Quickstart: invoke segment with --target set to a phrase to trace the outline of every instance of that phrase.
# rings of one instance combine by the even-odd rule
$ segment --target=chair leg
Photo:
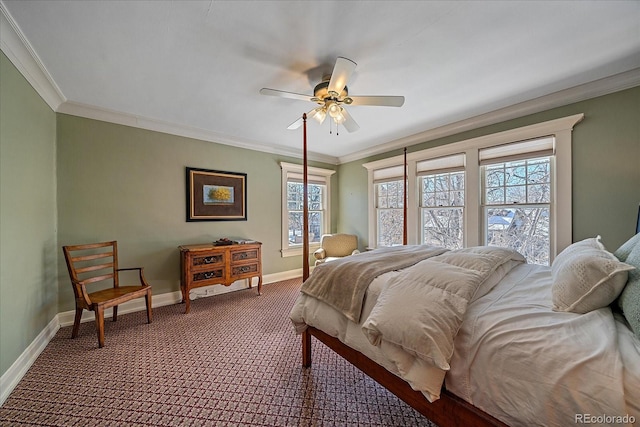
[[[117,305],[112,307],[112,321],[117,321],[117,315],[118,307]]]
[[[104,340],[105,342],[104,333],[104,307],[98,306],[95,310],[95,318],[98,338],[99,344],[99,348],[104,347]]]
[[[78,336],[79,330],[83,309],[78,307],[76,307],[75,315],[74,324],[72,331],[72,338],[76,338]]]
[[[147,292],[145,296],[147,311],[147,313],[148,323],[152,323],[152,297],[151,292]]]

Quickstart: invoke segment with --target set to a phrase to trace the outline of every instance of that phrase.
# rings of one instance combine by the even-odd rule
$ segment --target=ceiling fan
[[[267,88],[260,89],[261,94],[286,98],[309,101],[316,103],[320,105],[306,114],[322,124],[328,115],[336,125],[342,124],[347,131],[354,132],[358,130],[359,126],[346,110],[343,105],[380,106],[402,107],[404,100],[404,96],[350,96],[346,85],[357,64],[352,60],[342,57],[338,57],[331,75],[325,76],[321,82],[315,86],[313,96]],[[290,125],[287,129],[298,129],[302,123],[302,117]]]

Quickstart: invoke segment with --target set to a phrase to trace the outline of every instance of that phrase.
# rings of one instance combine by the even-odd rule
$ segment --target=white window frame
[[[376,247],[378,243],[378,232],[379,228],[378,226],[378,221],[379,215],[383,209],[390,209],[399,210],[399,208],[380,208],[378,205],[379,198],[378,189],[377,185],[382,184],[393,182],[400,182],[401,184],[404,179],[404,173],[400,176],[390,176],[380,180],[376,179],[374,181],[374,194],[375,200],[374,204],[375,214],[375,226]],[[403,238],[402,233],[400,234],[400,241]],[[404,189],[402,189],[403,194],[404,196]]]
[[[281,239],[281,257],[301,256],[303,252],[303,244],[292,244],[289,242],[288,229],[288,222],[287,185],[289,177],[296,176],[301,176],[303,173],[303,165],[295,164],[284,162],[280,162],[280,166],[282,171],[281,204]],[[325,186],[324,198],[323,203],[324,208],[323,212],[323,226],[325,233],[329,233],[331,229],[331,208],[330,204],[331,196],[331,176],[337,171],[327,169],[312,167],[308,167],[308,177],[309,181],[322,182]],[[309,253],[312,253],[321,246],[319,243],[309,244]]]
[[[407,154],[408,189],[407,218],[408,244],[418,244],[419,232],[417,162],[463,153],[465,157],[465,188],[464,243],[466,247],[482,245],[483,239],[483,224],[481,212],[481,181],[479,151],[485,148],[546,137],[554,137],[553,149],[554,153],[551,211],[552,221],[550,233],[550,263],[559,252],[572,243],[572,167],[571,151],[573,127],[585,117],[582,113],[540,123],[440,146]],[[404,165],[404,155],[389,158],[363,164],[368,172],[368,195],[369,245],[373,247],[377,241],[375,234],[376,227],[374,181],[373,177],[376,170]]]

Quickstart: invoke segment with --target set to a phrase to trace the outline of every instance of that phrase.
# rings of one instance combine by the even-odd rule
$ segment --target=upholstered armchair
[[[339,258],[360,253],[358,249],[358,240],[356,235],[344,234],[326,234],[321,237],[321,248],[314,252],[314,257],[316,258],[315,265],[318,265],[324,262],[333,260]]]

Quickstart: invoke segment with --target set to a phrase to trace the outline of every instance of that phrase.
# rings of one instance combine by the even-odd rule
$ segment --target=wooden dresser
[[[251,288],[251,278],[258,277],[257,293],[261,295],[262,279],[261,250],[261,242],[243,244],[221,245],[206,244],[186,245],[179,246],[181,257],[181,290],[183,302],[186,304],[185,313],[190,312],[190,304],[189,293],[191,289],[217,284],[229,286],[235,281],[242,279],[247,279]]]

